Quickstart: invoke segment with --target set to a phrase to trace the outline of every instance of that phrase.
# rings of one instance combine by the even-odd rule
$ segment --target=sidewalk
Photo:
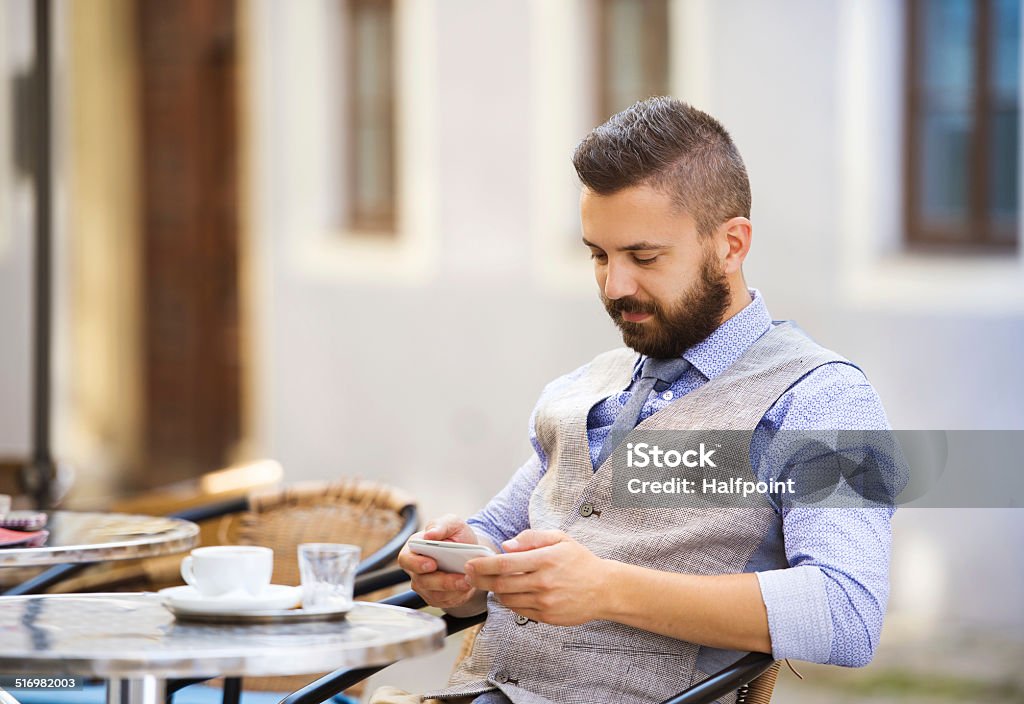
[[[773,700],[787,704],[807,704],[827,701],[839,704],[869,703],[876,704],[918,704],[945,702],[988,704],[992,702],[1024,702],[1024,640],[987,634],[983,636],[963,634],[936,642],[890,644],[882,643],[872,664],[865,668],[853,669],[798,663],[794,664],[805,679],[801,681],[783,665]]]

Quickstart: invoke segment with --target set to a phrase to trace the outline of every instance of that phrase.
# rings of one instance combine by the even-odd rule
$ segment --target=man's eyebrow
[[[632,251],[644,251],[671,248],[671,245],[648,241],[647,240],[620,247],[616,250],[625,252]],[[593,244],[583,237],[582,241],[586,246],[601,249],[598,245]]]

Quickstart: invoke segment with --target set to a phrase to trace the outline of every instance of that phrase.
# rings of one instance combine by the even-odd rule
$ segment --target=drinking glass
[[[330,610],[350,608],[353,600],[354,580],[360,557],[360,548],[354,545],[323,543],[306,543],[298,546],[298,558],[302,588],[302,604],[304,609]]]

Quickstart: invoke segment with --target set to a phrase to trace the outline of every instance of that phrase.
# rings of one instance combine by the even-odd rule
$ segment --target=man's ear
[[[752,231],[752,225],[747,217],[734,217],[724,222],[718,229],[719,237],[718,249],[724,273],[730,274],[740,271],[751,245]]]

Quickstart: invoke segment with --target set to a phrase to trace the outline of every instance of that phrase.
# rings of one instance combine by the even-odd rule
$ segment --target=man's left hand
[[[608,562],[596,556],[564,532],[550,530],[542,531],[530,529],[502,544],[505,554],[471,560],[466,565],[467,578],[474,587],[492,592],[504,606],[525,617],[553,625],[568,626],[581,624],[600,617],[598,611],[602,601],[604,577],[608,572]]]

